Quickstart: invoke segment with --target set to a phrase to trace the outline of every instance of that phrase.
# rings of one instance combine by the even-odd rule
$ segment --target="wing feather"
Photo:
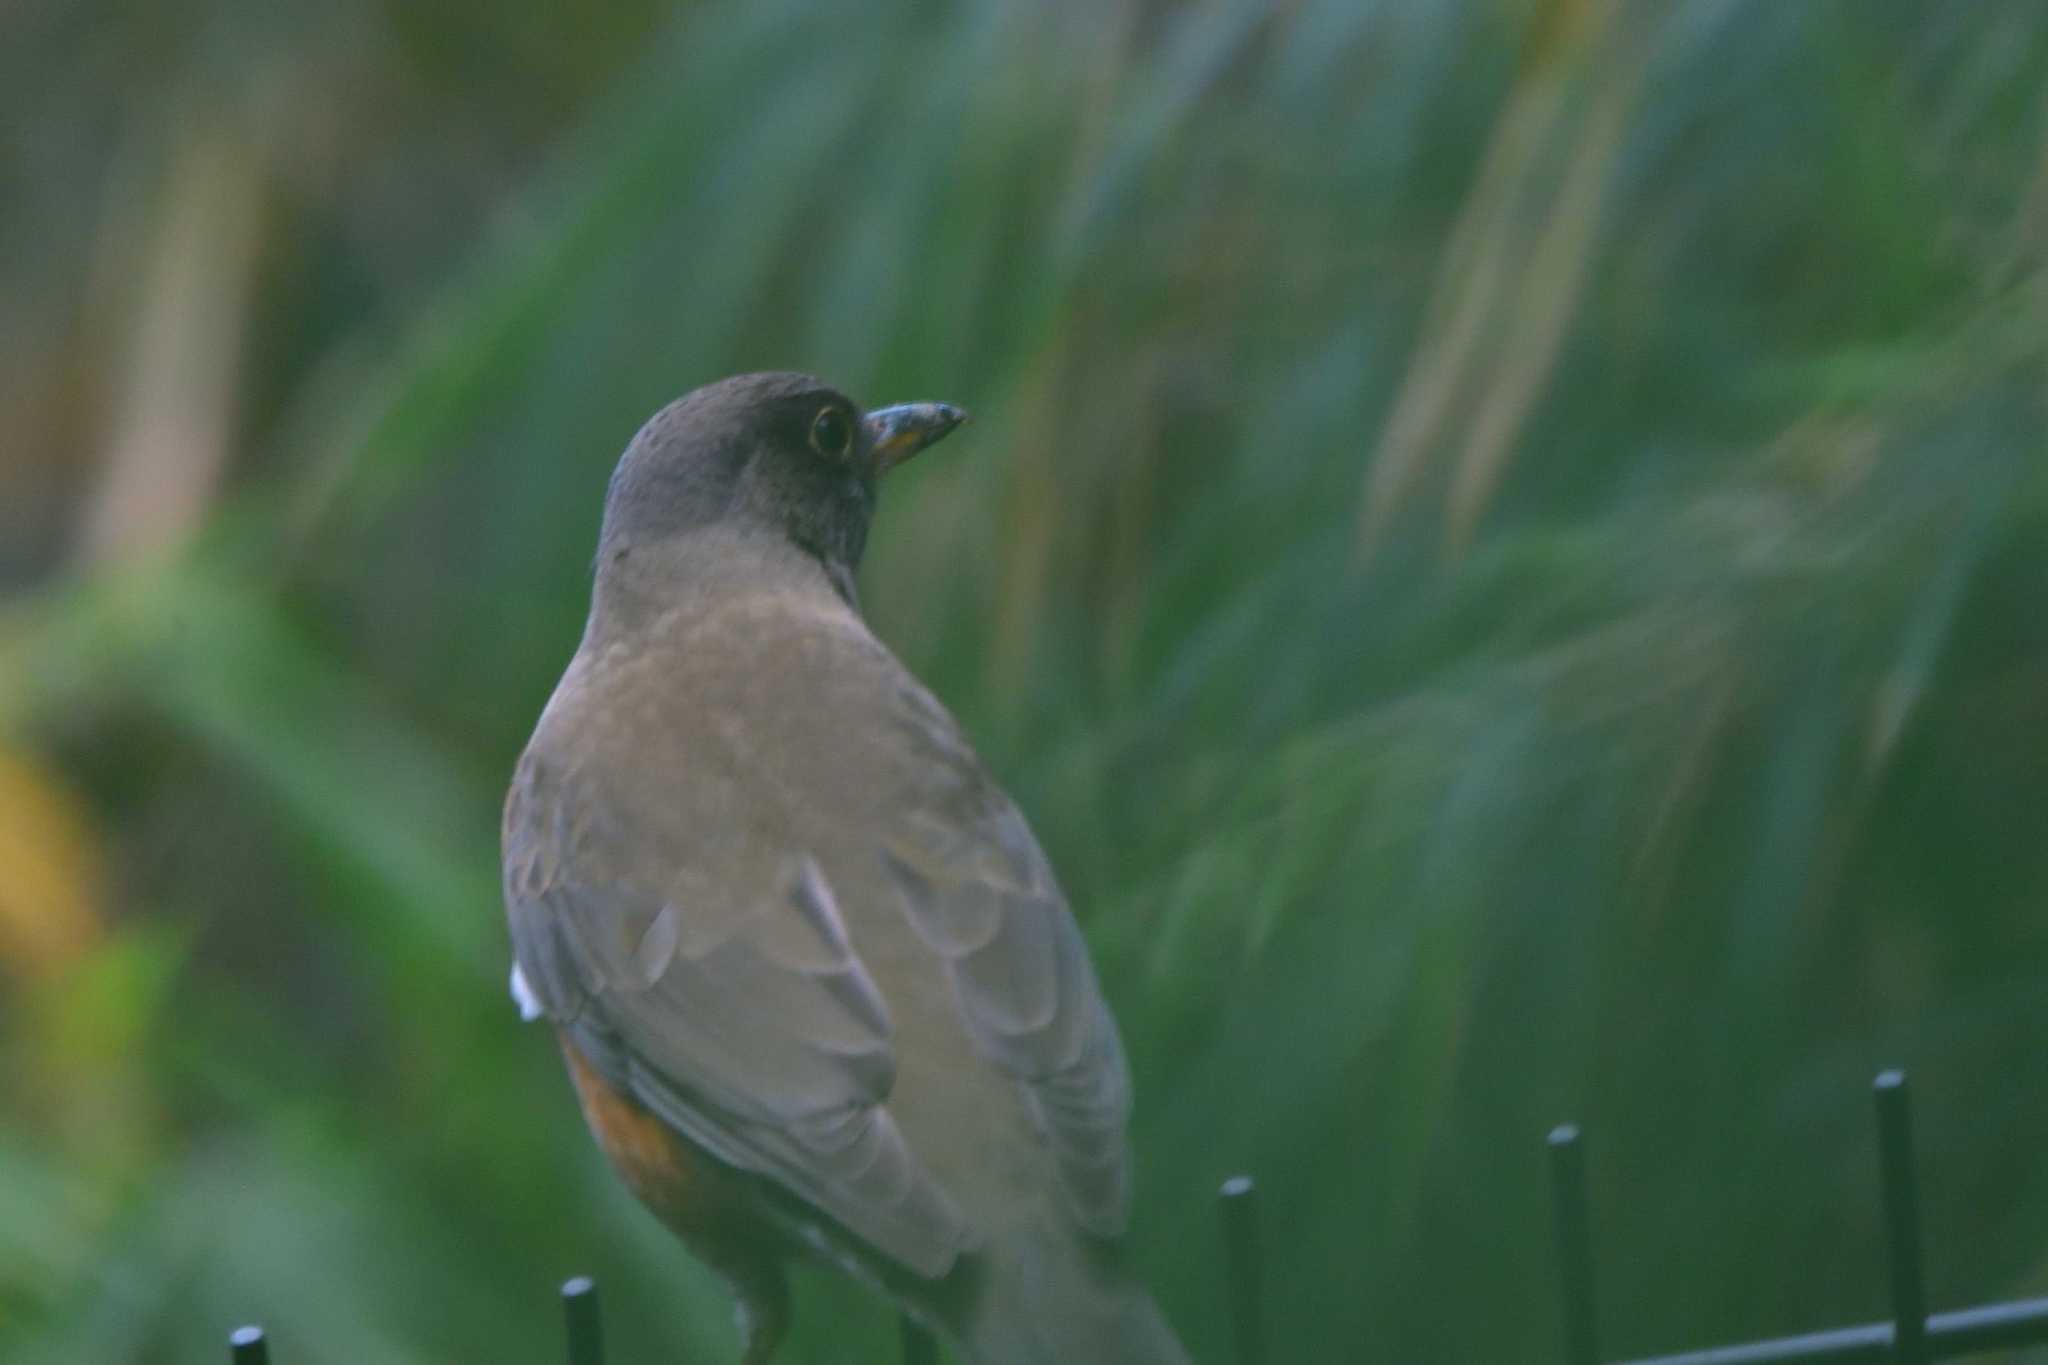
[[[1017,808],[993,781],[944,708],[905,672],[894,670],[893,719],[897,745],[912,756],[904,765],[909,809],[879,856],[919,937],[945,961],[963,1021],[981,1054],[1014,1078],[1054,1155],[1068,1209],[1082,1225],[1099,1236],[1116,1236],[1127,1224],[1129,1201],[1127,1130],[1131,1099],[1127,1062],[1082,939],[1049,864]]]
[[[1130,1196],[1125,1135],[1131,1097],[1125,1057],[1082,940],[1042,849],[947,713],[853,617],[766,606],[711,650],[669,656],[669,668],[704,667],[689,715],[665,718],[697,747],[688,781],[621,741],[601,777],[561,762],[543,727],[521,764],[505,814],[505,885],[516,958],[532,994],[605,1074],[718,1157],[781,1182],[914,1271],[937,1277],[981,1236],[917,1160],[888,1108],[897,1059],[887,1003],[855,951],[838,895],[852,889],[867,899],[852,913],[901,915],[944,972],[962,1027],[978,1053],[1014,1083],[1051,1154],[1066,1205],[1080,1225],[1103,1237],[1123,1230]],[[811,727],[767,733],[737,723],[740,708],[775,686],[793,689],[770,709]],[[747,843],[764,824],[788,831],[793,847],[767,850]],[[775,821],[747,821],[732,811],[741,800],[774,801]],[[742,894],[724,886],[735,866],[761,884]],[[683,682],[665,677],[654,693],[680,695]]]
[[[532,846],[561,836],[564,826],[552,813],[565,796],[545,780],[546,764],[524,764],[506,815],[507,897],[515,952],[522,974],[547,1014],[566,1027],[595,1066],[674,1127],[729,1164],[766,1175],[803,1196],[879,1249],[926,1277],[942,1276],[975,1239],[960,1212],[917,1164],[884,1106],[896,1076],[890,1022],[882,997],[852,948],[829,886],[813,859],[793,857],[781,886],[764,891],[764,904],[732,913],[699,916],[606,876],[603,850],[585,846],[573,857]],[[722,935],[702,931],[707,922],[725,926]]]

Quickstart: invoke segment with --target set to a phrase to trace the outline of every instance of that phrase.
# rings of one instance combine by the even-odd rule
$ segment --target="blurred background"
[[[597,1274],[620,1361],[729,1362],[726,1298],[613,1181],[586,1139],[553,1048],[507,1001],[496,821],[511,764],[580,631],[604,479],[641,420],[697,383],[754,367],[812,369],[871,403],[933,397],[971,406],[976,427],[890,483],[863,578],[876,628],[955,710],[1036,824],[1095,946],[1139,1079],[1137,1256],[1201,1357],[1224,1359],[1213,1189],[1233,1170],[1262,1177],[1277,1359],[1466,1362],[1553,1359],[1556,1325],[1541,1137],[1566,1117],[1586,1125],[1608,1350],[1632,1355],[1880,1317],[1884,1302],[1868,1080],[1883,1065],[1915,1076],[1935,1307],[2048,1291],[2048,33],[2038,1],[1293,0],[526,5],[21,2],[0,24],[0,1357],[49,1363],[211,1361],[236,1322],[268,1322],[281,1363],[557,1359],[556,1283]],[[893,1318],[858,1290],[810,1277],[791,1363],[890,1359]]]

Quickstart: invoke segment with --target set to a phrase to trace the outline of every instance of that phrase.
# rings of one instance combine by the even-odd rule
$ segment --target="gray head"
[[[967,418],[963,410],[941,403],[908,404],[867,413],[844,395],[810,376],[790,372],[735,376],[700,388],[662,409],[644,425],[627,448],[610,482],[599,549],[599,569],[636,549],[711,527],[778,534],[821,562],[837,581],[852,574],[864,546],[880,476],[939,439]]]

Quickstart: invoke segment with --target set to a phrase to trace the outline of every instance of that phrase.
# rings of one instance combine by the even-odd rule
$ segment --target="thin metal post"
[[[1920,1365],[1929,1359],[1926,1343],[1927,1317],[1922,1261],[1917,1186],[1914,1169],[1908,1095],[1904,1073],[1889,1069],[1877,1077],[1874,1086],[1878,1125],[1880,1163],[1889,1255],[1894,1342],[1893,1359],[1903,1365]]]
[[[1566,1365],[1598,1365],[1594,1284],[1581,1136],[1577,1126],[1565,1124],[1553,1129],[1548,1138],[1553,1194],[1554,1229],[1560,1272]]]
[[[908,1313],[902,1313],[901,1318],[902,1365],[938,1365],[938,1348],[935,1338],[926,1328]]]
[[[561,1290],[567,1338],[567,1365],[603,1365],[604,1355],[600,1303],[596,1284],[590,1277],[578,1276],[565,1282]]]
[[[1238,1175],[1225,1180],[1218,1191],[1225,1251],[1236,1365],[1263,1365],[1265,1354],[1263,1311],[1262,1259],[1258,1222],[1258,1190],[1250,1176]]]
[[[233,1365],[268,1365],[268,1352],[266,1335],[260,1326],[246,1325],[236,1329],[230,1334],[229,1341]]]

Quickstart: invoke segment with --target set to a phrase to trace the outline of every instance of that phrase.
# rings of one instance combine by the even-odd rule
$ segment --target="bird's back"
[[[808,584],[763,584],[756,580],[743,592],[661,618],[633,650],[599,647],[581,662],[566,703],[575,720],[563,733],[600,734],[607,795],[597,801],[656,827],[635,836],[662,860],[639,874],[671,888],[700,888],[681,910],[684,932],[775,934],[775,920],[795,913],[770,895],[744,916],[721,899],[731,887],[776,888],[798,858],[816,863],[856,956],[886,1009],[894,1076],[884,1105],[912,1154],[977,1228],[1019,1212],[1030,1199],[1052,1194],[1055,1178],[1017,1085],[974,1047],[940,952],[918,933],[903,909],[903,891],[889,864],[930,777],[896,736],[906,729],[930,729],[933,743],[958,743],[949,718],[839,599]],[[549,725],[535,736],[538,753],[550,752]],[[769,729],[750,719],[765,712],[784,719]]]
[[[869,633],[855,609],[798,558],[741,563],[745,548],[720,546],[704,590],[680,593],[665,608],[596,620],[524,756],[507,817],[508,894],[522,968],[620,1088],[711,1153],[832,1215],[814,1240],[884,1269],[967,1342],[1002,1316],[1004,1334],[1056,1332],[1039,1318],[1135,1320],[1137,1336],[1172,1341],[1142,1294],[1124,1283],[1107,1250],[1126,1217],[1128,1084],[1120,1045],[1078,932],[1030,831],[938,704]],[[1082,1327],[1052,1354],[981,1355],[991,1361],[1094,1360],[1085,1343],[1115,1336]],[[1173,1360],[1129,1351],[1100,1359]]]

